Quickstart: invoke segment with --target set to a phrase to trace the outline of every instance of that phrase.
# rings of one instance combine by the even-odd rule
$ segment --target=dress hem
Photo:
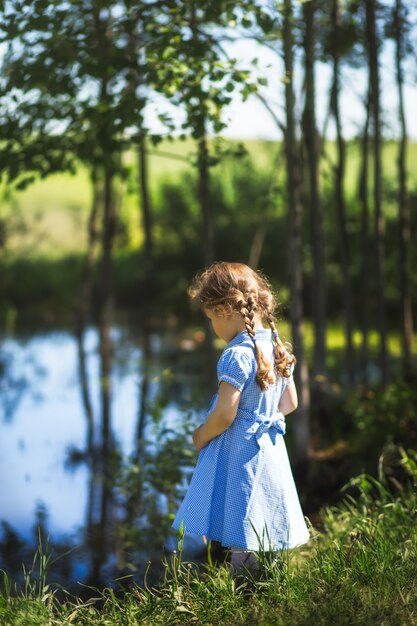
[[[259,544],[257,544],[256,548],[252,548],[249,546],[245,546],[239,545],[239,542],[226,542],[231,544],[230,546],[223,543],[222,539],[213,536],[209,536],[205,533],[190,531],[188,530],[184,532],[187,534],[196,535],[201,537],[204,536],[206,537],[207,541],[213,540],[221,543],[222,547],[227,548],[235,547],[246,550],[254,551],[259,552]],[[308,543],[311,538],[309,534],[308,536],[304,538],[298,542],[291,542],[290,544],[286,544],[286,543],[274,546],[275,551],[279,550],[283,550],[292,549],[299,547]],[[180,528],[176,529],[173,525],[172,528],[178,531]]]

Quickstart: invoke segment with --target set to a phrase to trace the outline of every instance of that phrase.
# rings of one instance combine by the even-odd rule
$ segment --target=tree
[[[200,2],[193,1],[186,3],[178,0],[162,4],[160,37],[156,38],[150,48],[156,73],[154,88],[167,97],[172,104],[184,110],[184,119],[180,127],[182,138],[189,132],[198,145],[194,163],[197,170],[197,186],[200,205],[203,259],[206,265],[214,261],[215,251],[214,222],[210,194],[210,168],[218,163],[225,153],[209,149],[208,134],[219,134],[226,126],[223,117],[224,108],[230,103],[233,91],[239,91],[244,98],[255,91],[257,86],[248,69],[239,69],[237,60],[228,58],[221,44],[219,33],[232,18],[243,20],[237,9],[219,0]]]
[[[292,0],[284,0],[283,11],[282,36],[285,72],[285,100],[286,110],[285,149],[287,165],[287,183],[289,226],[289,248],[291,261],[289,265],[290,269],[290,315],[293,341],[296,355],[300,365],[295,371],[295,377],[297,388],[302,391],[299,395],[298,418],[295,422],[296,457],[301,463],[306,461],[310,441],[309,396],[308,371],[304,355],[304,343],[302,329],[303,314],[302,295],[303,284],[302,267],[302,207],[299,194],[301,175],[299,155],[299,148],[297,144],[295,119],[294,115],[295,107],[295,99],[293,85],[294,66],[293,53],[294,40],[293,35],[293,15]]]
[[[360,229],[361,235],[361,290],[360,324],[362,337],[361,354],[362,382],[367,383],[369,351],[369,299],[370,256],[369,199],[369,188],[368,184],[369,176],[369,125],[370,121],[372,93],[370,80],[368,77],[368,86],[367,95],[365,101],[366,112],[364,129],[360,142],[362,154],[359,185],[358,195],[361,208],[361,225]]]
[[[112,289],[112,257],[118,219],[116,187],[125,172],[122,162],[122,153],[130,143],[125,129],[138,126],[142,119],[144,99],[140,91],[131,88],[132,72],[137,76],[141,65],[132,54],[131,35],[136,33],[138,19],[150,18],[153,5],[147,4],[132,16],[127,10],[131,3],[124,2],[126,12],[120,12],[121,4],[117,2],[89,0],[85,2],[58,2],[51,5],[43,0],[36,0],[28,6],[16,0],[8,4],[2,15],[2,39],[8,47],[2,67],[1,98],[4,109],[1,119],[3,138],[2,164],[9,181],[21,186],[29,184],[37,175],[46,176],[55,171],[73,169],[82,161],[90,170],[95,195],[97,185],[102,185],[101,203],[102,239],[99,316],[102,395],[102,444],[107,446],[110,435],[110,371],[112,350],[110,336]],[[77,332],[81,353],[86,301],[91,298],[85,289],[91,284],[93,235],[92,230],[99,209],[94,201],[90,223],[89,247],[77,323]]]
[[[340,0],[332,0],[331,22],[328,45],[328,52],[332,65],[332,79],[330,103],[330,109],[335,121],[337,142],[337,161],[334,168],[335,176],[334,190],[335,204],[337,208],[337,219],[339,231],[340,261],[342,276],[342,291],[343,313],[345,324],[346,350],[346,367],[350,386],[354,381],[354,374],[355,370],[353,340],[353,296],[351,272],[351,260],[350,245],[347,226],[346,204],[344,186],[344,182],[346,166],[346,147],[343,133],[340,107],[341,85],[340,74],[343,57],[351,48],[353,43],[350,25],[344,21],[342,4]]]
[[[413,322],[410,280],[410,215],[407,179],[407,128],[404,104],[404,81],[403,62],[410,50],[408,35],[411,27],[408,15],[409,10],[402,0],[396,0],[387,27],[387,34],[392,37],[395,43],[395,72],[398,101],[398,116],[400,127],[400,138],[397,162],[399,187],[398,198],[398,209],[400,265],[401,317],[402,343],[403,348],[402,354],[404,373],[409,376],[411,365],[411,355],[413,331]]]
[[[224,154],[210,150],[208,139],[209,132],[218,133],[226,126],[222,114],[225,106],[230,104],[232,91],[239,90],[245,98],[256,89],[256,84],[251,80],[249,71],[238,68],[237,61],[227,57],[218,39],[218,32],[233,13],[221,0],[202,2],[193,1],[186,3],[178,0],[163,4],[160,20],[160,37],[155,39],[149,50],[155,69],[154,88],[167,97],[171,103],[185,111],[185,117],[180,129],[184,138],[188,131],[198,147],[194,163],[197,170],[197,192],[200,208],[203,261],[206,266],[214,261],[215,251],[214,220],[210,186],[210,168],[218,163]],[[209,320],[205,320],[209,366],[209,376],[212,381],[215,370],[215,357],[213,347],[213,333]]]
[[[309,0],[302,5],[305,28],[303,45],[304,49],[305,84],[305,105],[303,119],[303,133],[306,147],[309,184],[310,229],[313,258],[313,293],[312,304],[314,329],[315,333],[313,363],[313,377],[325,375],[326,369],[326,300],[325,277],[325,251],[323,229],[323,215],[319,183],[319,139],[316,125],[315,86],[316,32],[315,16],[316,12],[316,0]]]
[[[377,298],[377,308],[380,349],[380,365],[382,384],[385,388],[388,381],[388,359],[386,339],[386,327],[384,265],[385,249],[384,240],[385,222],[382,207],[382,168],[381,147],[380,92],[379,59],[380,39],[377,29],[377,0],[365,0],[365,24],[370,81],[372,92],[372,98],[373,144],[374,165],[373,176],[375,255],[375,263]]]

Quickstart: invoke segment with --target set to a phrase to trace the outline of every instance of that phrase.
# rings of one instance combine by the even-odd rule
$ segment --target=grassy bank
[[[323,528],[319,531],[311,527],[311,541],[306,545],[283,554],[275,561],[267,550],[260,553],[260,576],[256,579],[247,579],[236,584],[229,575],[227,562],[216,563],[209,557],[207,565],[199,567],[182,559],[182,538],[180,534],[177,552],[164,559],[165,575],[155,587],[133,585],[119,583],[119,590],[109,587],[101,591],[92,590],[92,598],[86,603],[69,596],[58,602],[54,585],[47,582],[48,554],[40,547],[35,565],[40,568],[40,576],[27,572],[25,588],[17,595],[4,572],[0,605],[0,619],[2,624],[13,626],[21,625],[90,624],[127,625],[142,624],[152,626],[172,624],[279,625],[286,626],[311,624],[326,625],[417,624],[417,528],[416,521],[417,499],[417,452],[398,448],[397,462],[387,463],[383,454],[380,459],[378,480],[368,475],[361,475],[352,479],[346,489],[344,501],[337,507],[322,509]]]

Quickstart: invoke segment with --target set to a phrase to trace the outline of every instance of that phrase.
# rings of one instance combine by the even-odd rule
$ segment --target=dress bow
[[[279,434],[284,435],[286,431],[286,424],[284,415],[279,411],[271,416],[260,421],[253,422],[250,427],[246,430],[245,437],[247,439],[251,439],[249,438],[254,434],[258,443],[263,434],[270,431],[271,429],[275,429]]]

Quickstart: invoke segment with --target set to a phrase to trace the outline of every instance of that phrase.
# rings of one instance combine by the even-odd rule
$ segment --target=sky
[[[230,138],[279,140],[283,137],[272,116],[255,95],[243,103],[239,95],[235,93],[232,103],[224,110],[224,117],[228,127],[221,132],[222,136]],[[282,60],[271,50],[251,40],[242,40],[225,45],[230,56],[238,59],[242,67],[247,67],[253,58],[258,58],[262,73],[268,80],[268,86],[260,90],[262,94],[276,114],[284,121],[284,85],[281,80],[283,73]],[[365,116],[363,101],[367,88],[368,75],[367,68],[355,69],[344,67],[342,71],[342,94],[341,101],[343,132],[347,139],[357,136],[363,127]],[[388,137],[397,137],[399,132],[398,117],[398,102],[395,81],[394,58],[394,45],[390,42],[385,42],[380,62],[381,74],[381,97],[382,119],[384,126],[384,135]],[[404,99],[409,138],[417,141],[417,116],[415,112],[417,105],[417,63],[409,63],[409,67],[404,67],[405,78]],[[331,77],[331,67],[316,62],[316,107],[318,130],[322,130],[328,110],[329,88]],[[147,121],[151,129],[156,132],[160,128],[155,115],[155,102],[148,110]],[[295,80],[300,93],[302,77],[301,59],[299,57]],[[335,128],[332,120],[327,127],[327,138],[335,139]],[[175,111],[174,116],[177,120],[181,119],[181,114]],[[302,110],[297,110],[299,117]]]

